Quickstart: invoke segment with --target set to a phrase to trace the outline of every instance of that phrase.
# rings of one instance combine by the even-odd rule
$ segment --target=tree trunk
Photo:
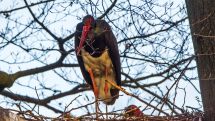
[[[192,36],[193,44],[196,56],[197,65],[199,78],[201,93],[205,115],[205,120],[208,121],[215,121],[215,1],[213,0],[185,0],[186,2],[187,9],[190,25]]]
[[[0,107],[0,121],[28,121],[22,118],[18,115],[17,115],[6,109],[3,109],[4,108]]]

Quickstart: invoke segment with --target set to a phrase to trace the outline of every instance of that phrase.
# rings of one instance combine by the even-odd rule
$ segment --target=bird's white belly
[[[109,88],[108,89],[108,93],[105,93],[104,89],[105,85],[105,80],[107,80],[111,81],[116,84],[115,79],[115,73],[113,65],[108,53],[108,49],[107,49],[103,52],[101,56],[97,57],[95,57],[91,56],[88,52],[83,49],[81,51],[81,55],[83,59],[84,63],[84,65],[87,71],[90,69],[92,70],[96,84],[99,89],[99,98],[103,99],[107,99],[108,102],[108,99],[106,98],[111,98],[110,89],[113,88],[114,88],[111,84],[107,83]]]

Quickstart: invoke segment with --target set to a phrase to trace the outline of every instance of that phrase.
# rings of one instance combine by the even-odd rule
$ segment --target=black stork
[[[75,36],[75,42],[76,54],[79,65],[83,76],[87,83],[92,87],[95,97],[102,100],[105,104],[110,105],[114,104],[116,100],[119,96],[119,91],[116,87],[121,85],[121,66],[119,52],[116,39],[108,23],[104,20],[96,20],[90,15],[86,15],[83,19],[81,23],[77,24]]]

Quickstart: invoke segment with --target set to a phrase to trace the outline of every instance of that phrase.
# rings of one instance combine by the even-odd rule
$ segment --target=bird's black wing
[[[115,70],[116,76],[116,81],[117,85],[121,86],[121,65],[119,52],[118,47],[117,41],[111,29],[111,28],[107,22],[103,20],[97,20],[96,25],[100,26],[100,27],[103,32],[101,35],[103,36],[104,34],[104,40],[109,52],[109,55],[113,64]]]
[[[87,83],[91,85],[92,88],[93,86],[92,85],[92,81],[89,74],[85,68],[82,56],[76,54],[78,53],[75,52],[77,57],[78,62],[83,76]],[[82,33],[83,23],[82,22],[80,23],[76,26],[75,39],[75,50],[76,50],[79,45],[80,41],[80,38]]]

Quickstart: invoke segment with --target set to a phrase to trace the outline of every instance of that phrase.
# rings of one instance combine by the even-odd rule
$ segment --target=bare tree
[[[74,34],[76,25],[86,14],[90,14],[99,19],[105,19],[111,26],[113,31],[117,38],[120,52],[122,67],[121,73],[123,77],[122,80],[122,86],[132,95],[126,96],[123,92],[120,101],[121,105],[116,104],[111,113],[115,115],[120,115],[116,112],[123,112],[126,105],[131,100],[137,104],[145,114],[152,115],[162,115],[169,116],[181,114],[188,112],[202,110],[199,94],[196,69],[190,36],[185,7],[184,2],[145,0],[136,1],[122,0],[119,1],[115,0],[106,1],[100,0],[90,1],[62,0],[43,0],[34,1],[26,0],[20,1],[10,0],[9,2],[1,1],[0,5],[6,5],[0,8],[0,19],[1,23],[0,32],[0,88],[13,86],[9,89],[5,89],[0,93],[4,99],[1,103],[1,105],[24,111],[30,110],[36,114],[40,114],[40,108],[45,108],[52,111],[57,114],[65,114],[69,112],[73,115],[77,115],[73,110],[83,110],[82,114],[86,116],[93,114],[92,102],[92,93],[88,92],[90,88],[83,79],[74,53]],[[195,105],[188,105],[194,103],[195,101]],[[124,100],[125,96],[127,100]]]

